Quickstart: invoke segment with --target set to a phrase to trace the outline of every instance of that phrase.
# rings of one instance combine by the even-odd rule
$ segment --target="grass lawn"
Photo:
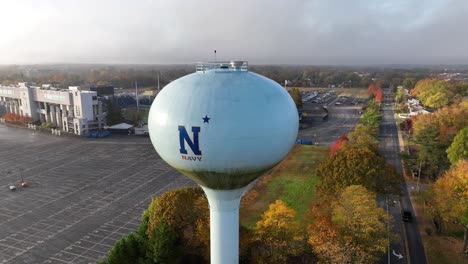
[[[283,201],[297,212],[298,221],[302,219],[307,211],[309,205],[315,198],[314,187],[318,180],[315,170],[318,165],[329,153],[329,148],[321,146],[296,145],[286,159],[265,175],[260,178],[255,187],[245,194],[242,200],[240,214],[241,224],[249,228],[255,227],[256,222],[260,219],[263,212],[267,210],[269,205],[278,199]]]

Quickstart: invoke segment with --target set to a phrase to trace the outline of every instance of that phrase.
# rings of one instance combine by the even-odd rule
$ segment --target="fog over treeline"
[[[158,74],[161,87],[176,79],[195,71],[195,64],[165,65],[112,65],[90,64],[58,64],[56,65],[18,65],[0,66],[0,84],[15,84],[19,82],[26,82],[37,85],[46,84],[52,84],[57,87],[67,88],[67,86],[80,85],[84,86],[110,84],[123,88],[132,88],[137,81],[140,87],[157,87]],[[366,87],[375,78],[380,79],[387,85],[400,85],[405,78],[422,79],[431,75],[443,72],[468,72],[468,66],[458,65],[453,66],[441,65],[432,66],[402,65],[368,66],[323,66],[301,65],[250,65],[248,70],[264,75],[282,84],[288,79],[288,86],[317,87],[325,87],[332,85],[346,87]]]

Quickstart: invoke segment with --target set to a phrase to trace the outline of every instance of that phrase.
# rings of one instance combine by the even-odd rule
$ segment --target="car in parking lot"
[[[412,222],[412,215],[411,211],[404,209],[402,211],[402,220],[408,222]]]

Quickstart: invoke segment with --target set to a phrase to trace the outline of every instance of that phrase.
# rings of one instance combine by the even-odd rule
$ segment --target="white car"
[[[14,185],[10,185],[9,188],[11,191],[15,191],[16,189],[16,187]]]

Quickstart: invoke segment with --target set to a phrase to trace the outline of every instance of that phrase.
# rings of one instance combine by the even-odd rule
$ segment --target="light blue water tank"
[[[204,64],[198,65],[196,72],[173,81],[158,94],[151,107],[148,122],[151,141],[162,159],[201,185],[212,189],[225,190],[236,189],[246,185],[281,161],[288,153],[294,145],[298,130],[298,116],[295,104],[285,89],[270,79],[247,70],[245,62],[232,62],[230,63]]]

